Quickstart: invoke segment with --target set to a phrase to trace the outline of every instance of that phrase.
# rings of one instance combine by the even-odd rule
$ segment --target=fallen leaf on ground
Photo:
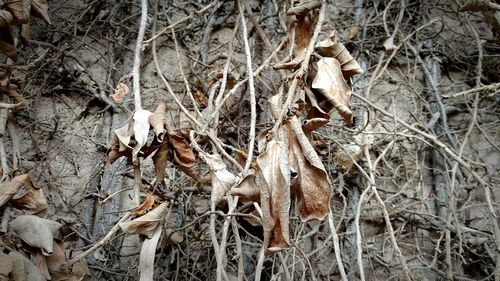
[[[0,280],[9,280],[9,275],[13,270],[13,264],[10,257],[2,252],[0,252]]]
[[[129,92],[129,87],[125,84],[120,82],[114,90],[114,93],[109,96],[113,99],[113,100],[118,102],[122,102],[124,98]]]
[[[9,256],[13,264],[13,270],[10,277],[12,281],[47,281],[42,275],[37,267],[28,259],[19,253],[15,251],[10,251]]]
[[[50,280],[52,280],[51,276],[48,269],[45,257],[41,251],[37,249],[34,255],[34,262],[37,267],[39,271],[45,279]]]
[[[344,79],[341,72],[339,63],[336,59],[324,57],[317,62],[318,71],[314,80],[311,86],[314,89],[318,90],[337,110],[342,117],[351,125],[353,121],[353,117],[349,105],[351,93],[351,89]]]
[[[77,263],[73,264],[72,269],[72,271],[74,275],[78,281],[85,280],[84,278],[85,276],[89,276],[91,275],[87,264],[86,259],[80,259]],[[66,251],[69,260],[80,255],[84,252],[80,250],[76,251],[70,251]]]
[[[125,232],[131,234],[140,234],[144,235],[149,238],[152,237],[156,228],[159,224],[161,220],[162,216],[168,205],[168,203],[163,203],[156,207],[155,209],[140,217],[131,221],[119,224],[120,228]]]
[[[32,183],[31,179],[28,175],[24,185],[17,194],[13,196],[10,202],[11,205],[20,210],[24,210],[28,214],[35,214],[40,215],[46,210],[48,205],[42,188],[35,187]],[[14,181],[17,177],[12,180]]]
[[[20,189],[23,186],[29,181],[29,176],[28,174],[25,174],[14,177],[10,182],[5,182],[0,184],[0,207],[2,206],[10,200]]]
[[[53,250],[53,241],[54,237],[59,230],[63,226],[57,222],[32,215],[20,215],[9,224],[13,232],[20,238],[29,245],[33,247],[40,248],[45,256],[52,254]]]

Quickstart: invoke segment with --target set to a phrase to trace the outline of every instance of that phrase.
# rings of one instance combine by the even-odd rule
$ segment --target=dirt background
[[[368,184],[361,171],[368,171],[362,145],[370,145],[371,160],[381,157],[375,175],[376,188],[387,208],[395,236],[414,280],[446,280],[451,267],[454,280],[494,280],[498,280],[498,248],[491,213],[486,202],[485,189],[491,191],[494,210],[498,211],[499,189],[498,106],[498,88],[446,99],[442,96],[497,83],[500,77],[499,12],[458,12],[464,1],[385,1],[329,1],[322,36],[334,29],[366,72],[351,79],[353,90],[407,123],[433,135],[461,156],[488,185],[482,187],[462,165],[453,173],[454,162],[442,149],[356,98],[352,99],[357,118],[357,126],[348,129],[337,113],[328,126],[310,137],[336,185],[331,207],[340,241],[342,258],[349,280],[358,280],[360,276],[356,250],[356,214],[359,213],[364,273],[367,280],[403,280],[400,262],[390,240],[381,209],[374,195],[366,194],[359,210],[359,199]],[[68,225],[74,232],[69,235],[67,247],[84,250],[105,236],[130,206],[133,171],[123,158],[111,165],[105,163],[106,151],[114,129],[123,126],[134,112],[133,97],[130,93],[121,104],[108,98],[120,80],[131,71],[140,10],[136,2],[55,0],[48,3],[52,25],[33,20],[30,45],[19,45],[20,58],[17,65],[26,65],[44,55],[30,71],[12,67],[12,78],[19,84],[29,106],[15,115],[21,147],[19,155],[12,155],[12,136],[3,136],[10,165],[14,156],[19,158],[19,171],[30,174],[35,185],[43,188],[49,202],[47,217]],[[175,28],[179,55],[170,32],[157,39],[157,50],[163,73],[185,105],[192,110],[179,68],[180,64],[192,88],[203,102],[211,78],[223,71],[238,14],[233,1],[228,1]],[[340,280],[327,221],[302,223],[292,209],[291,232],[292,248],[277,255],[265,259],[263,280]],[[207,216],[177,234],[176,239],[162,239],[156,255],[155,280],[214,280],[216,263],[208,232]],[[194,183],[171,164],[167,169],[167,176],[157,196],[173,200],[172,214],[166,226],[171,232],[194,221],[209,210],[210,189]],[[119,233],[112,241],[87,258],[93,280],[137,280],[139,241]],[[174,129],[182,131],[192,126],[166,91],[153,62],[150,43],[144,46],[141,74],[143,108],[153,110],[159,102],[167,102],[167,118]],[[236,147],[246,147],[250,113],[247,88],[243,87],[225,110],[218,129],[225,142]],[[286,3],[282,1],[251,1],[250,6],[274,47],[286,36]],[[256,80],[258,111],[257,131],[272,125],[267,102],[282,82],[277,72],[269,68]],[[243,220],[240,224],[246,279],[253,279],[262,237],[261,229]],[[210,4],[205,1],[158,1],[157,30]],[[243,42],[239,31],[233,42],[236,47],[230,66],[236,80],[246,76]],[[250,44],[254,68],[258,67],[270,54],[248,20]],[[234,237],[231,233],[228,238],[226,270],[230,280],[236,277],[237,264]],[[150,190],[155,177],[151,159],[145,159],[143,166],[143,190]],[[385,50],[383,44],[397,26],[395,42],[397,51]],[[339,161],[348,154],[358,161],[349,169],[341,168]],[[146,38],[153,36],[154,7],[151,2]],[[10,221],[18,211],[3,208],[3,221]],[[448,120],[438,117],[444,107]],[[8,63],[0,54],[1,69]],[[218,217],[218,229],[224,218]],[[405,3],[401,19],[401,2]],[[282,59],[287,50],[278,53]]]

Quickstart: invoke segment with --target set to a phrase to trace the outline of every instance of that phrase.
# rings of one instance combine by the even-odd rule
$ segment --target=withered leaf
[[[10,182],[1,183],[0,186],[0,207],[4,205],[6,203],[19,191],[22,186],[26,184],[29,179],[29,175],[25,174],[14,177]]]
[[[242,201],[246,201],[259,202],[260,200],[260,190],[257,185],[256,180],[256,176],[254,173],[250,173],[236,186],[230,189],[228,193],[233,196],[237,196],[241,197]]]
[[[77,263],[73,264],[72,268],[72,272],[75,277],[77,281],[85,280],[87,280],[83,278],[86,276],[90,276],[91,275],[87,264],[86,259],[80,259]],[[84,252],[80,250],[78,251],[70,251],[66,250],[66,256],[68,256],[70,260],[71,259],[83,253]]]
[[[162,231],[162,227],[157,227],[153,234],[151,238],[145,239],[141,248],[139,265],[140,273],[140,281],[153,281],[154,269],[154,261],[156,252],[156,248]]]
[[[154,113],[149,116],[148,120],[154,131],[158,141],[162,142],[165,134],[166,118],[165,114],[166,110],[166,106],[164,103],[160,103],[157,107]]]
[[[340,64],[342,73],[345,79],[347,79],[354,75],[364,73],[360,66],[357,62],[342,43],[337,42],[336,35],[336,31],[333,31],[329,38],[321,41],[316,44],[315,48],[316,52],[322,56],[335,58]]]
[[[266,253],[270,254],[289,247],[290,243],[289,238],[289,219],[290,197],[290,170],[288,164],[288,149],[285,135],[282,129],[279,129],[277,138],[270,141],[265,152],[257,157],[257,163],[261,173],[261,176],[256,177],[256,183],[260,188],[260,198],[263,217],[262,217],[264,233],[264,245],[267,246]]]
[[[306,134],[317,129],[329,123],[331,117],[328,113],[324,112],[322,108],[318,104],[315,96],[310,89],[306,87],[305,90],[311,107],[310,108],[307,115],[307,119],[303,121],[303,129]]]
[[[151,238],[160,222],[164,212],[169,204],[167,203],[163,203],[156,207],[155,209],[140,217],[131,221],[119,224],[120,228],[125,232],[131,234],[140,234],[144,235],[149,238]]]
[[[9,224],[13,232],[20,238],[29,245],[33,247],[40,248],[44,255],[48,255],[52,254],[53,250],[53,239],[56,234],[62,226],[58,222],[32,215],[20,215]]]
[[[349,103],[351,94],[351,89],[344,79],[341,72],[339,63],[336,59],[324,57],[317,62],[318,71],[314,80],[311,86],[312,88],[317,90],[334,106],[342,117],[351,125],[353,121],[352,113],[349,107]]]
[[[47,266],[46,260],[44,256],[41,251],[37,249],[34,256],[34,262],[37,267],[39,271],[45,279],[50,280],[52,279]]]
[[[9,275],[13,270],[13,264],[10,257],[2,252],[0,252],[0,280],[9,280]]]
[[[53,252],[50,256],[46,257],[46,264],[48,269],[50,273],[54,278],[56,280],[60,280],[59,275],[67,275],[64,273],[69,273],[69,271],[66,267],[65,249],[64,242],[59,240],[54,240],[53,247]]]
[[[156,201],[154,197],[150,192],[146,193],[146,198],[142,204],[137,207],[132,211],[132,215],[136,216],[141,215],[142,215],[148,210],[152,207],[153,207]]]
[[[290,151],[289,156],[290,165],[297,174],[298,187],[294,188],[295,193],[298,198],[298,206],[300,217],[304,222],[313,219],[317,219],[322,220],[329,213],[329,205],[331,186],[328,175],[319,157],[302,130],[301,124],[296,116],[292,116],[289,121],[285,126],[289,140],[289,147]]]
[[[153,157],[152,157],[156,175],[155,186],[159,185],[163,180],[165,176],[165,170],[168,158],[169,144],[167,139],[164,139],[163,143],[160,146]]]
[[[125,84],[120,82],[114,90],[114,93],[109,96],[113,99],[113,100],[118,102],[122,102],[124,98],[129,92],[129,87]]]
[[[20,210],[24,210],[28,214],[35,214],[39,215],[46,210],[48,205],[42,189],[34,186],[31,181],[29,175],[25,181],[25,184],[19,192],[14,196],[12,198],[10,202],[11,205]],[[13,179],[14,181],[17,177]]]
[[[37,267],[28,259],[19,253],[15,251],[11,251],[9,254],[13,264],[13,270],[11,273],[11,280],[16,281],[47,281],[42,275]]]
[[[198,181],[199,181],[198,173],[194,170],[195,162],[196,164],[196,159],[193,151],[187,140],[182,136],[174,132],[167,123],[168,139],[174,150],[174,159],[175,163],[179,166],[180,170],[184,172],[187,175]]]

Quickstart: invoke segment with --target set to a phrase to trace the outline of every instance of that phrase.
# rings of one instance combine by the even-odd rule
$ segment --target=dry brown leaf
[[[288,248],[290,244],[289,237],[289,219],[290,197],[290,171],[288,163],[288,148],[285,136],[283,130],[278,130],[278,140],[273,139],[268,143],[266,151],[257,157],[257,163],[262,176],[256,176],[256,183],[260,188],[260,195],[261,207],[263,215],[262,219],[264,231],[264,244],[266,247],[266,253],[269,254]]]
[[[128,222],[120,223],[120,228],[125,232],[131,234],[140,234],[144,235],[149,238],[152,237],[156,228],[159,224],[161,220],[162,216],[168,205],[168,203],[162,203],[157,207],[153,210],[146,214],[138,218]]]
[[[319,60],[317,63],[318,70],[315,78],[311,86],[314,89],[318,90],[337,110],[342,117],[351,125],[353,121],[352,113],[349,107],[349,103],[351,94],[351,89],[344,79],[341,72],[339,62],[335,59],[326,57]]]
[[[166,115],[165,117],[166,110],[166,106],[164,103],[160,103],[153,114],[149,116],[148,120],[154,131],[157,139],[160,142],[162,142],[166,131],[165,129],[166,123]]]
[[[34,255],[34,262],[37,267],[39,271],[45,279],[50,280],[52,280],[51,276],[48,269],[45,257],[41,251],[37,249]]]
[[[3,253],[4,252],[0,252],[0,280],[9,280],[9,275],[13,270],[13,264],[11,259],[8,255]]]
[[[21,190],[14,196],[12,198],[10,202],[11,205],[20,210],[24,210],[28,214],[32,214],[41,215],[47,208],[48,204],[43,192],[42,188],[35,187],[32,183],[28,174],[27,179],[23,179],[25,183]],[[15,178],[12,181],[16,180],[19,176]]]
[[[163,180],[165,176],[165,170],[168,158],[169,146],[169,144],[168,139],[164,139],[163,143],[160,146],[153,157],[152,157],[156,175],[155,186],[159,185]]]
[[[87,264],[86,259],[80,259],[77,263],[73,264],[72,268],[72,272],[75,277],[78,281],[84,280],[85,275],[86,276],[90,276],[91,275]],[[84,252],[80,250],[78,251],[71,251],[69,254],[67,250],[67,254],[65,255],[69,256],[69,259],[71,259],[82,254]]]
[[[307,117],[307,119],[303,121],[303,129],[306,134],[317,129],[329,123],[331,117],[328,113],[324,112],[322,108],[318,104],[316,98],[314,94],[310,89],[306,87],[305,90],[309,101],[310,107]]]
[[[154,261],[156,252],[156,248],[162,231],[162,227],[157,227],[153,234],[151,238],[145,239],[142,246],[140,254],[140,262],[139,266],[140,274],[140,281],[153,281],[154,269]]]
[[[146,198],[142,204],[137,207],[132,211],[132,215],[137,216],[142,215],[152,207],[153,207],[156,201],[154,197],[150,192],[146,193]]]
[[[259,202],[260,200],[260,191],[256,183],[256,175],[253,173],[251,173],[245,177],[238,185],[230,189],[228,193],[233,196],[239,196],[242,202],[246,201]]]
[[[12,281],[47,281],[42,275],[37,267],[28,259],[19,253],[15,251],[10,251],[9,256],[13,264],[13,270],[10,277]]]
[[[167,130],[169,141],[173,148],[174,156],[174,161],[185,174],[189,176],[198,181],[200,180],[198,175],[194,168],[196,163],[196,159],[193,151],[187,140],[182,136],[174,132],[167,123]]]
[[[33,247],[40,248],[44,255],[48,255],[52,254],[53,250],[53,239],[56,234],[62,226],[62,225],[54,221],[42,218],[32,215],[20,215],[9,224],[13,232],[20,238],[29,245]]]
[[[125,84],[120,82],[114,90],[114,93],[109,96],[115,101],[118,102],[122,102],[124,98],[129,92],[129,87]]]
[[[234,185],[237,179],[232,173],[227,170],[227,167],[221,158],[219,154],[205,154],[204,158],[207,164],[210,168],[210,172],[212,185],[211,197],[211,201],[217,203],[221,201],[225,195],[228,190]]]
[[[65,269],[66,265],[65,250],[64,242],[60,240],[54,240],[53,247],[53,252],[50,256],[46,257],[46,262],[48,270],[50,271],[51,275],[53,275],[56,280],[61,279],[54,276],[59,274],[60,273],[69,271]]]
[[[289,138],[289,147],[290,151],[289,156],[290,165],[297,174],[297,182],[299,186],[293,190],[298,198],[298,206],[300,217],[304,222],[313,219],[317,219],[322,220],[329,213],[329,205],[331,186],[328,175],[319,157],[302,130],[301,124],[297,117],[292,116],[289,120],[285,127]]]
[[[2,206],[10,200],[20,189],[23,186],[30,180],[29,175],[25,174],[14,177],[10,182],[1,183],[0,186],[0,207]]]
[[[333,31],[328,39],[323,40],[317,43],[315,47],[316,52],[322,56],[327,57],[335,58],[340,63],[341,67],[342,73],[345,79],[348,79],[352,76],[358,74],[362,74],[363,71],[357,62],[348,51],[342,43],[338,43],[336,37],[336,31]]]

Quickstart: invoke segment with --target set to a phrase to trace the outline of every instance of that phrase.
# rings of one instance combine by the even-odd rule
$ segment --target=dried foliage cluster
[[[0,280],[120,280],[128,278],[146,280],[500,280],[500,232],[497,215],[498,179],[496,132],[500,72],[498,56],[500,5],[490,1],[475,0],[464,3],[420,3],[409,1],[339,1],[215,1],[203,3],[159,1],[132,6],[116,1],[93,1],[85,10],[60,7],[48,14],[45,0],[4,1],[0,15],[0,51],[8,57],[0,66],[0,157],[3,177],[0,186],[1,227]],[[27,33],[30,13],[53,25],[50,31],[36,25],[32,33],[45,41],[31,40]],[[44,118],[44,98],[55,108],[48,124]],[[21,47],[18,39],[22,39],[30,47]]]

